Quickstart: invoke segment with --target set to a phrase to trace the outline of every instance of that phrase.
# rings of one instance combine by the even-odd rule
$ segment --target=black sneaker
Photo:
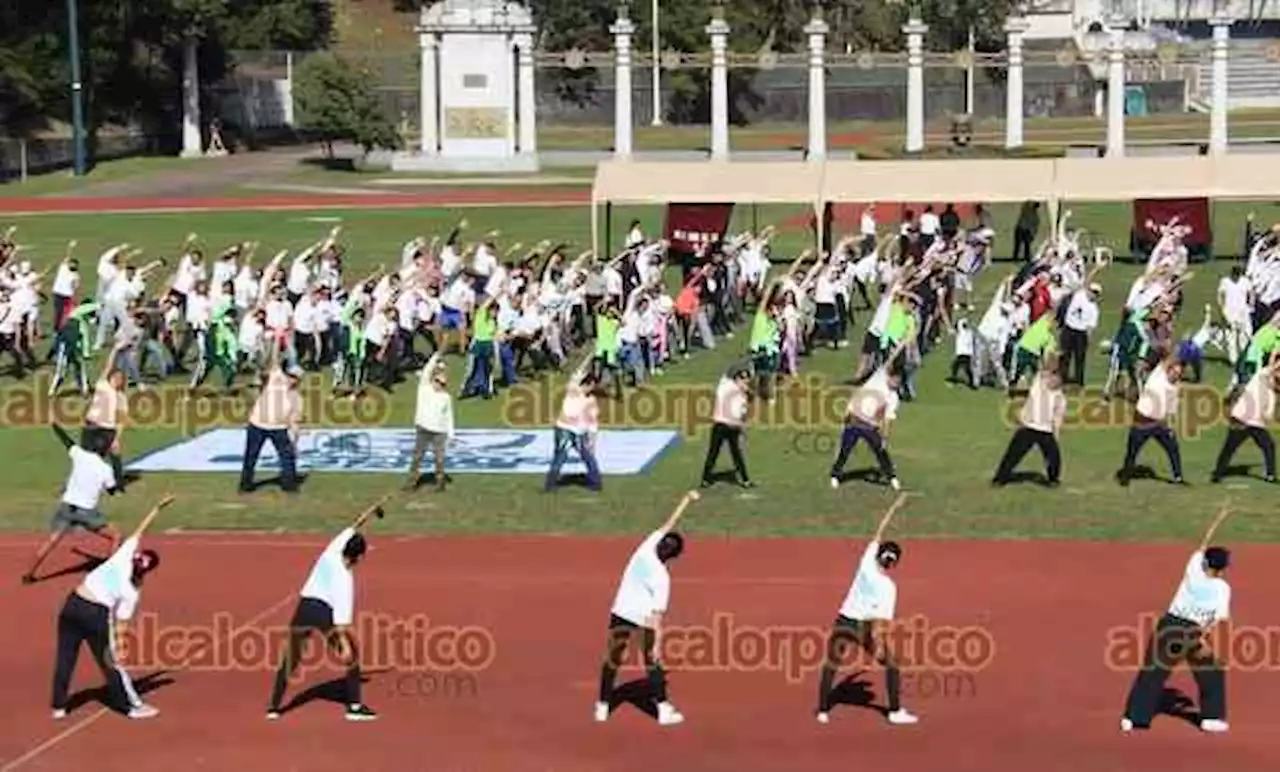
[[[349,706],[345,716],[348,721],[369,721],[376,720],[377,714],[367,706],[363,704]]]

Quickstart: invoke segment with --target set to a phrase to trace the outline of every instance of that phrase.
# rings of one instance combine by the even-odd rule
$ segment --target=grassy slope
[[[1204,482],[1222,434],[1216,426],[1184,441],[1185,464],[1196,486],[1186,491],[1149,481],[1121,490],[1110,478],[1124,450],[1123,414],[1114,428],[1072,429],[1064,437],[1065,485],[1050,495],[1030,486],[994,492],[985,485],[1008,437],[1001,394],[952,389],[943,382],[951,351],[930,356],[920,376],[922,399],[904,406],[892,445],[906,485],[923,497],[901,524],[908,533],[959,536],[1135,538],[1190,537],[1202,524],[1204,512],[1229,492],[1245,509],[1235,524],[1237,538],[1271,539],[1280,536],[1280,527],[1268,513],[1275,491],[1253,480],[1213,488]],[[425,492],[397,506],[390,528],[478,531],[631,532],[651,524],[677,492],[697,482],[706,433],[700,430],[671,452],[646,477],[612,478],[598,498],[572,489],[545,497],[536,476],[462,477],[444,497]],[[728,487],[711,491],[690,522],[693,529],[732,535],[832,535],[864,530],[869,510],[882,506],[888,494],[870,484],[852,483],[835,493],[824,484],[836,427],[813,422],[804,425],[754,429],[749,440],[749,461],[761,488],[745,494]],[[108,514],[129,516],[169,488],[185,495],[168,520],[189,527],[316,529],[330,527],[363,502],[402,482],[398,475],[315,475],[302,498],[291,502],[267,493],[241,499],[227,475],[153,475],[137,485],[126,499],[107,503]],[[78,237],[87,263],[98,248],[125,238],[164,255],[192,229],[210,244],[258,237],[270,248],[303,246],[327,227],[294,213],[264,217],[250,212],[177,216],[131,216],[106,219],[42,217],[23,219],[19,239],[45,258],[58,253],[62,239]],[[51,511],[67,466],[52,433],[19,410],[31,387],[4,378],[1,483],[9,495],[0,526],[21,529],[40,528]],[[358,271],[395,258],[401,242],[413,234],[440,232],[461,214],[453,211],[322,213],[342,215]],[[529,243],[543,237],[584,240],[590,214],[585,208],[473,210],[468,215],[475,230],[500,227],[507,237]],[[742,337],[670,369],[657,384],[668,396],[707,386],[743,348]],[[495,427],[510,416],[505,399],[463,403],[457,408],[460,427]],[[851,371],[853,351],[823,351],[802,363],[803,375],[842,379]],[[1083,227],[1122,240],[1126,212],[1113,207],[1077,207]],[[1227,263],[1197,269],[1183,326],[1193,325]],[[131,455],[180,439],[185,429],[179,424],[130,432],[125,440]],[[1133,270],[1117,267],[1108,272],[1103,331],[1116,324],[1114,310]],[[1234,249],[1244,209],[1220,206],[1215,215],[1222,250]],[[401,387],[387,404],[386,424],[405,426],[411,421],[413,388]],[[617,211],[618,222],[634,215],[658,228],[659,210]],[[759,222],[782,222],[795,212],[779,208],[761,209]],[[1103,375],[1104,357],[1094,354],[1088,364],[1095,384]],[[74,400],[64,403],[64,420],[75,424],[80,409]],[[1208,369],[1209,382],[1223,385],[1227,373],[1221,365]],[[455,385],[462,374],[462,360],[450,361]],[[999,266],[985,277],[988,288],[1007,268]],[[1264,207],[1258,214],[1265,221],[1280,214]],[[804,236],[792,232],[786,240],[794,248]],[[167,403],[176,404],[177,392],[165,391]],[[549,416],[558,408],[552,403],[540,407]],[[870,463],[860,454],[850,468]],[[1163,470],[1163,459],[1152,456],[1152,465]],[[744,209],[738,225],[749,225]]]

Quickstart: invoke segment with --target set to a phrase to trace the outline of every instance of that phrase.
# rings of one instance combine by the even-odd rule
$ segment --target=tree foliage
[[[308,56],[296,70],[294,96],[300,128],[319,133],[331,151],[331,143],[336,140],[349,140],[363,147],[367,153],[375,149],[398,149],[402,143],[397,131],[387,116],[376,92],[377,76],[367,65],[327,52]]]

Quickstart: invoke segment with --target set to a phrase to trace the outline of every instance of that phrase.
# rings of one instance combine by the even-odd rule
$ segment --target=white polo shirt
[[[890,423],[896,419],[900,399],[896,391],[889,387],[887,367],[881,367],[851,396],[846,408],[846,414],[872,426],[879,426],[882,419]]]
[[[1247,320],[1249,316],[1249,304],[1248,299],[1250,283],[1246,277],[1242,277],[1238,280],[1234,280],[1230,277],[1222,277],[1218,288],[1222,302],[1221,310],[1225,318],[1230,322],[1235,323],[1240,320]]]
[[[110,610],[113,619],[122,621],[131,619],[136,609],[140,596],[139,590],[132,582],[133,567],[132,562],[138,546],[139,540],[137,536],[126,539],[110,558],[87,575],[81,586],[95,599]]]
[[[128,414],[128,401],[124,393],[115,389],[107,380],[103,379],[97,382],[91,402],[85,417],[86,423],[105,429],[117,429],[120,416]]]
[[[52,288],[53,294],[64,297],[70,297],[74,295],[80,283],[80,277],[77,271],[73,270],[66,264],[62,264],[58,268]]]
[[[116,482],[111,465],[98,455],[73,444],[67,451],[73,465],[65,486],[61,502],[86,510],[96,510],[102,493],[115,486]]]
[[[1171,420],[1177,414],[1179,393],[1178,384],[1170,382],[1165,366],[1156,366],[1148,377],[1144,385],[1136,406],[1137,413],[1153,421],[1161,422]]]
[[[650,534],[633,553],[625,569],[611,610],[612,614],[639,626],[649,626],[649,616],[665,613],[668,607],[670,592],[670,576],[666,566],[657,556],[656,549],[659,542],[667,532],[662,528]]]
[[[1231,588],[1223,578],[1208,576],[1203,567],[1204,552],[1198,551],[1192,554],[1186,566],[1184,575],[1168,610],[1169,614],[1197,623],[1203,627],[1229,618]]]
[[[882,620],[892,621],[895,613],[897,596],[896,585],[875,560],[881,542],[872,541],[867,546],[862,556],[855,576],[839,612],[841,616],[857,621]]]
[[[319,600],[331,607],[334,625],[351,625],[353,617],[354,593],[354,579],[352,571],[345,563],[342,553],[346,544],[356,532],[354,528],[348,527],[338,534],[329,544],[314,565],[300,593],[301,597]]]

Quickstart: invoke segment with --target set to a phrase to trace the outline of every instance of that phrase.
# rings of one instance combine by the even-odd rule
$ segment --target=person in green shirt
[[[619,364],[619,342],[620,320],[619,310],[613,302],[601,303],[595,318],[596,329],[595,360],[598,370],[598,383],[607,390],[606,383],[612,386],[616,400],[622,398],[622,381]]]
[[[233,305],[223,309],[212,320],[206,339],[208,343],[208,364],[200,367],[191,386],[192,392],[200,388],[211,372],[215,369],[222,375],[224,389],[229,392],[233,389],[235,378],[238,372],[239,358],[237,312]],[[267,340],[266,345],[279,345],[273,340]]]
[[[92,325],[96,323],[96,317],[99,307],[97,303],[90,301],[85,301],[76,306],[56,332],[55,355],[55,373],[48,392],[50,397],[56,396],[69,370],[74,369],[80,393],[87,396],[90,392],[85,367],[90,354],[92,337]]]
[[[779,363],[781,330],[778,321],[780,307],[772,303],[762,303],[757,310],[753,320],[750,342],[750,349],[758,394],[765,399],[771,399]]]
[[[490,400],[495,394],[493,366],[495,351],[495,340],[497,332],[497,316],[494,299],[490,298],[476,309],[473,319],[471,343],[469,347],[470,359],[468,371],[460,397],[464,399],[478,395]]]
[[[339,354],[335,359],[333,392],[337,392],[345,385],[349,390],[349,394],[353,397],[364,389],[365,377],[365,363],[367,359],[367,342],[363,334],[365,323],[365,311],[357,303],[347,305],[342,315],[338,345]]]
[[[1244,355],[1238,359],[1231,386],[1233,393],[1247,384],[1262,365],[1280,345],[1280,314],[1278,314],[1267,323],[1263,325],[1254,333]]]
[[[1012,391],[1016,387],[1024,374],[1034,376],[1039,371],[1043,358],[1057,351],[1056,315],[1050,310],[1028,326],[1020,338],[1015,351],[1015,369],[1008,388]]]

